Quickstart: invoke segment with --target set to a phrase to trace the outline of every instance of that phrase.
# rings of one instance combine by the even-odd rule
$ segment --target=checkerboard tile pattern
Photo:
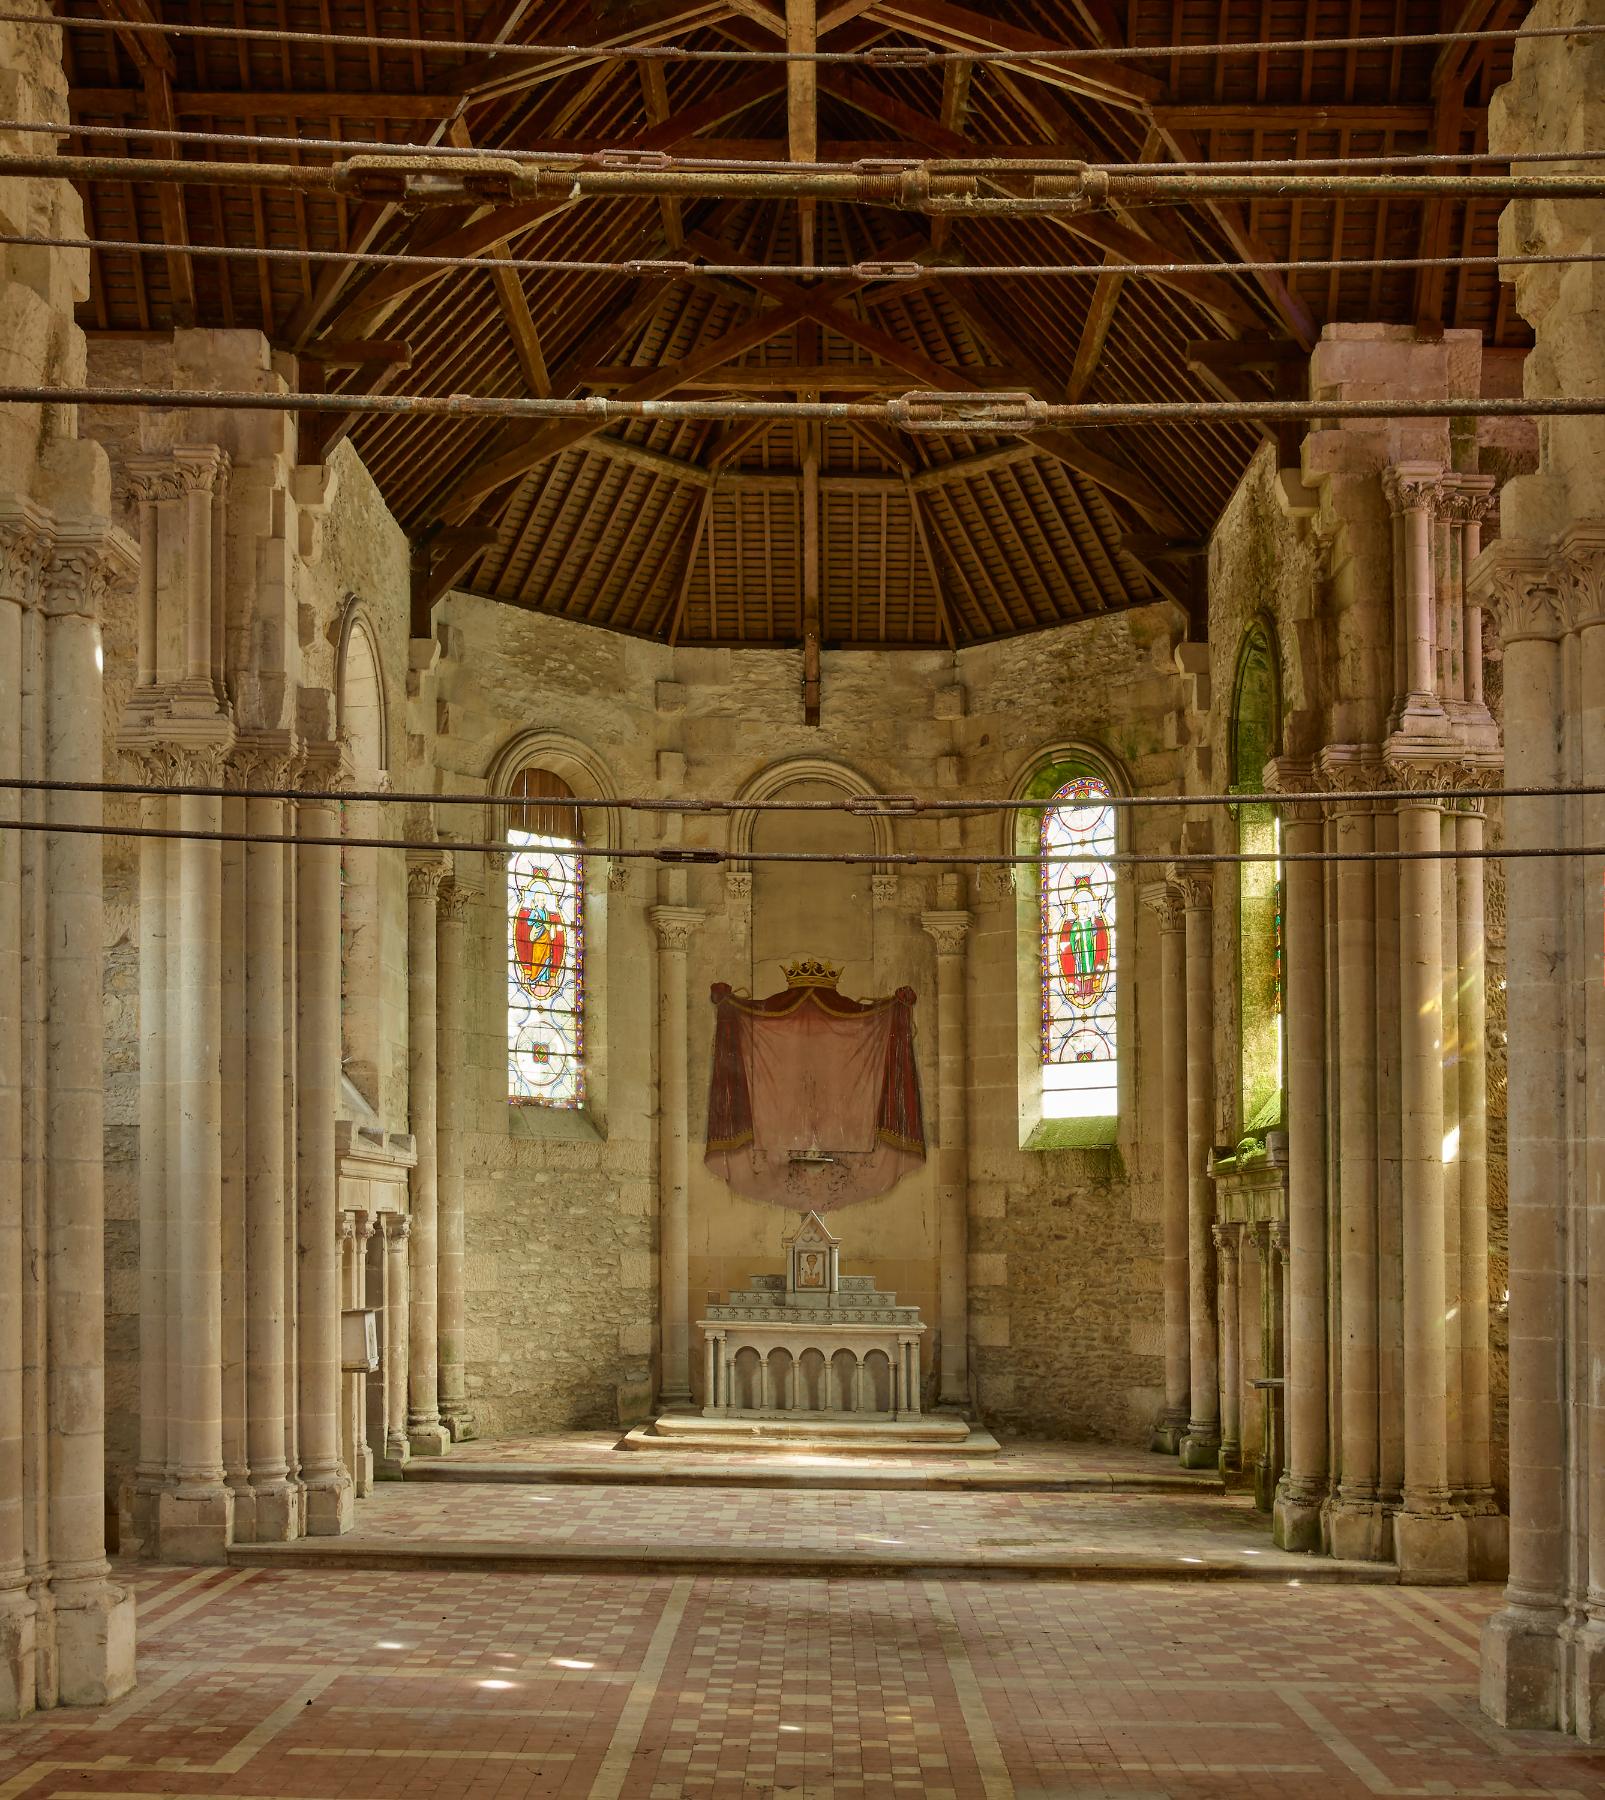
[[[547,1795],[589,1800],[716,1800],[785,1795],[890,1800],[919,1796],[1319,1797],[1440,1795],[1605,1800],[1605,1759],[1558,1735],[1501,1733],[1476,1710],[1476,1637],[1498,1591],[1218,1585],[770,1579],[139,1568],[126,1572],[142,1602],[141,1687],[111,1709],[50,1714],[0,1730],[0,1800],[378,1800],[514,1800]]]

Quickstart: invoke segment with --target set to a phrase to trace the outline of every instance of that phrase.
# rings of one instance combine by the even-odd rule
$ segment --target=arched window
[[[1282,983],[1282,887],[1279,861],[1271,860],[1238,864],[1238,945],[1241,1113],[1244,1135],[1256,1135],[1281,1124],[1283,1084]],[[1266,764],[1279,753],[1280,714],[1276,648],[1269,623],[1259,619],[1247,628],[1238,658],[1230,717],[1230,780],[1234,793],[1262,793]],[[1236,811],[1239,850],[1275,857],[1280,851],[1280,822],[1274,807],[1264,802],[1239,804]]]
[[[1116,851],[1116,811],[1109,782],[1093,769],[1058,767],[1050,772],[1052,804],[1043,810],[1038,828],[1039,872],[1042,1114],[1043,1119],[1112,1119],[1118,1115],[1118,943],[1115,866],[1108,860]]]
[[[385,1072],[388,1062],[384,1038],[387,966],[396,953],[395,922],[386,916],[385,886],[403,879],[398,854],[343,841],[341,855],[341,979],[342,1069],[369,1109],[381,1114],[401,1097],[386,1092]],[[369,792],[382,789],[387,781],[385,700],[379,660],[370,628],[359,607],[351,605],[344,620],[338,659],[338,723],[349,752],[354,789]],[[386,836],[382,805],[373,801],[341,800],[342,839],[374,839]]]
[[[515,1104],[577,1109],[585,1105],[585,863],[583,837],[572,790],[562,778],[543,768],[525,767],[508,786],[519,802],[509,807],[507,823],[508,1097]]]

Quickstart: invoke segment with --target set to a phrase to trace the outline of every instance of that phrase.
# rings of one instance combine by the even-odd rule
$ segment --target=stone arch
[[[729,827],[728,851],[739,867],[751,853],[759,814],[742,803],[774,799],[790,786],[812,783],[833,787],[848,797],[874,798],[880,790],[852,766],[836,760],[816,757],[793,757],[768,765],[748,780],[737,795]],[[876,857],[889,857],[895,850],[891,819],[883,814],[863,815],[870,830]]]
[[[338,734],[350,748],[358,788],[379,785],[375,778],[382,777],[389,769],[388,706],[376,635],[364,604],[353,596],[346,604],[341,620],[336,657],[336,710]]]
[[[618,788],[602,759],[580,740],[558,732],[533,727],[513,735],[491,758],[484,774],[489,795],[505,796],[521,769],[541,767],[563,778],[577,797],[617,802]],[[584,843],[591,854],[608,854],[621,847],[621,816],[617,805],[581,808],[579,813]],[[501,837],[506,829],[505,808],[492,802],[489,836]]]

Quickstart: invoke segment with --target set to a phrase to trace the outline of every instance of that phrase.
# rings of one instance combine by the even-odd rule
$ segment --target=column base
[[[195,1564],[222,1562],[233,1539],[233,1492],[220,1482],[215,1486],[185,1485],[164,1490],[158,1497],[154,1552],[162,1561]]]
[[[37,1687],[34,1607],[24,1591],[19,1590],[0,1601],[0,1721],[17,1720],[33,1712],[37,1703]]]
[[[349,1474],[343,1467],[332,1475],[307,1478],[305,1485],[305,1531],[307,1536],[340,1535],[350,1530],[354,1520],[354,1490]]]
[[[1344,1497],[1340,1494],[1328,1509],[1326,1516],[1326,1538],[1331,1556],[1339,1560],[1381,1562],[1391,1561],[1392,1550],[1391,1520],[1387,1509],[1377,1500]]]
[[[252,1543],[258,1541],[254,1490],[245,1482],[237,1482],[231,1479],[229,1485],[232,1501],[233,1519],[231,1541],[237,1543]]]
[[[370,1447],[364,1442],[355,1455],[355,1468],[353,1472],[355,1493],[358,1498],[366,1497],[372,1490],[374,1478],[374,1459]]]
[[[128,1532],[123,1541],[125,1549],[137,1546],[141,1554],[155,1556],[159,1533],[159,1500],[165,1484],[160,1476],[139,1476],[127,1491],[127,1506]]]
[[[471,1411],[465,1408],[455,1409],[443,1415],[443,1421],[453,1443],[476,1439],[478,1435],[476,1422]]]
[[[1285,1551],[1320,1554],[1325,1548],[1322,1517],[1325,1495],[1306,1482],[1284,1476],[1277,1489],[1272,1512],[1272,1537],[1276,1546]]]
[[[408,1424],[408,1440],[410,1455],[417,1457],[437,1457],[445,1455],[450,1446],[450,1437],[446,1427],[439,1419]]]
[[[1223,1438],[1218,1455],[1218,1465],[1222,1475],[1236,1475],[1242,1473],[1242,1453],[1240,1441]]]
[[[135,1684],[135,1602],[133,1594],[103,1578],[55,1584],[59,1701],[65,1706],[103,1706],[129,1692]]]
[[[1571,1644],[1570,1691],[1571,1717],[1565,1724],[1583,1743],[1598,1744],[1605,1740],[1605,1625],[1590,1621],[1577,1631]]]
[[[254,1486],[255,1543],[280,1543],[293,1541],[299,1534],[300,1514],[299,1497],[286,1480],[270,1481]]]
[[[1416,1512],[1405,1508],[1396,1513],[1393,1520],[1394,1555],[1402,1583],[1417,1585],[1464,1585],[1469,1579],[1469,1542],[1465,1515],[1448,1512]]]
[[[1490,1509],[1471,1512],[1467,1520],[1470,1576],[1471,1581],[1503,1582],[1509,1576],[1509,1522],[1506,1516]]]
[[[1221,1445],[1218,1432],[1208,1427],[1190,1426],[1182,1438],[1179,1451],[1181,1466],[1188,1469],[1218,1469]]]
[[[1186,1432],[1187,1424],[1186,1414],[1167,1409],[1156,1421],[1150,1443],[1150,1450],[1156,1453],[1175,1455],[1179,1453]]]
[[[1531,1608],[1509,1602],[1484,1625],[1481,1640],[1480,1698],[1483,1711],[1505,1729],[1558,1729],[1562,1723],[1560,1608]]]

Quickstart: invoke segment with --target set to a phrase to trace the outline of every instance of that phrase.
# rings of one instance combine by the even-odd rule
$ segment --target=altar
[[[703,1336],[704,1418],[790,1418],[800,1422],[853,1416],[866,1422],[914,1419],[921,1414],[920,1340],[926,1329],[916,1306],[898,1305],[894,1294],[879,1292],[872,1276],[840,1274],[840,1241],[812,1211],[783,1243],[786,1261],[782,1273],[759,1275],[696,1323]]]

